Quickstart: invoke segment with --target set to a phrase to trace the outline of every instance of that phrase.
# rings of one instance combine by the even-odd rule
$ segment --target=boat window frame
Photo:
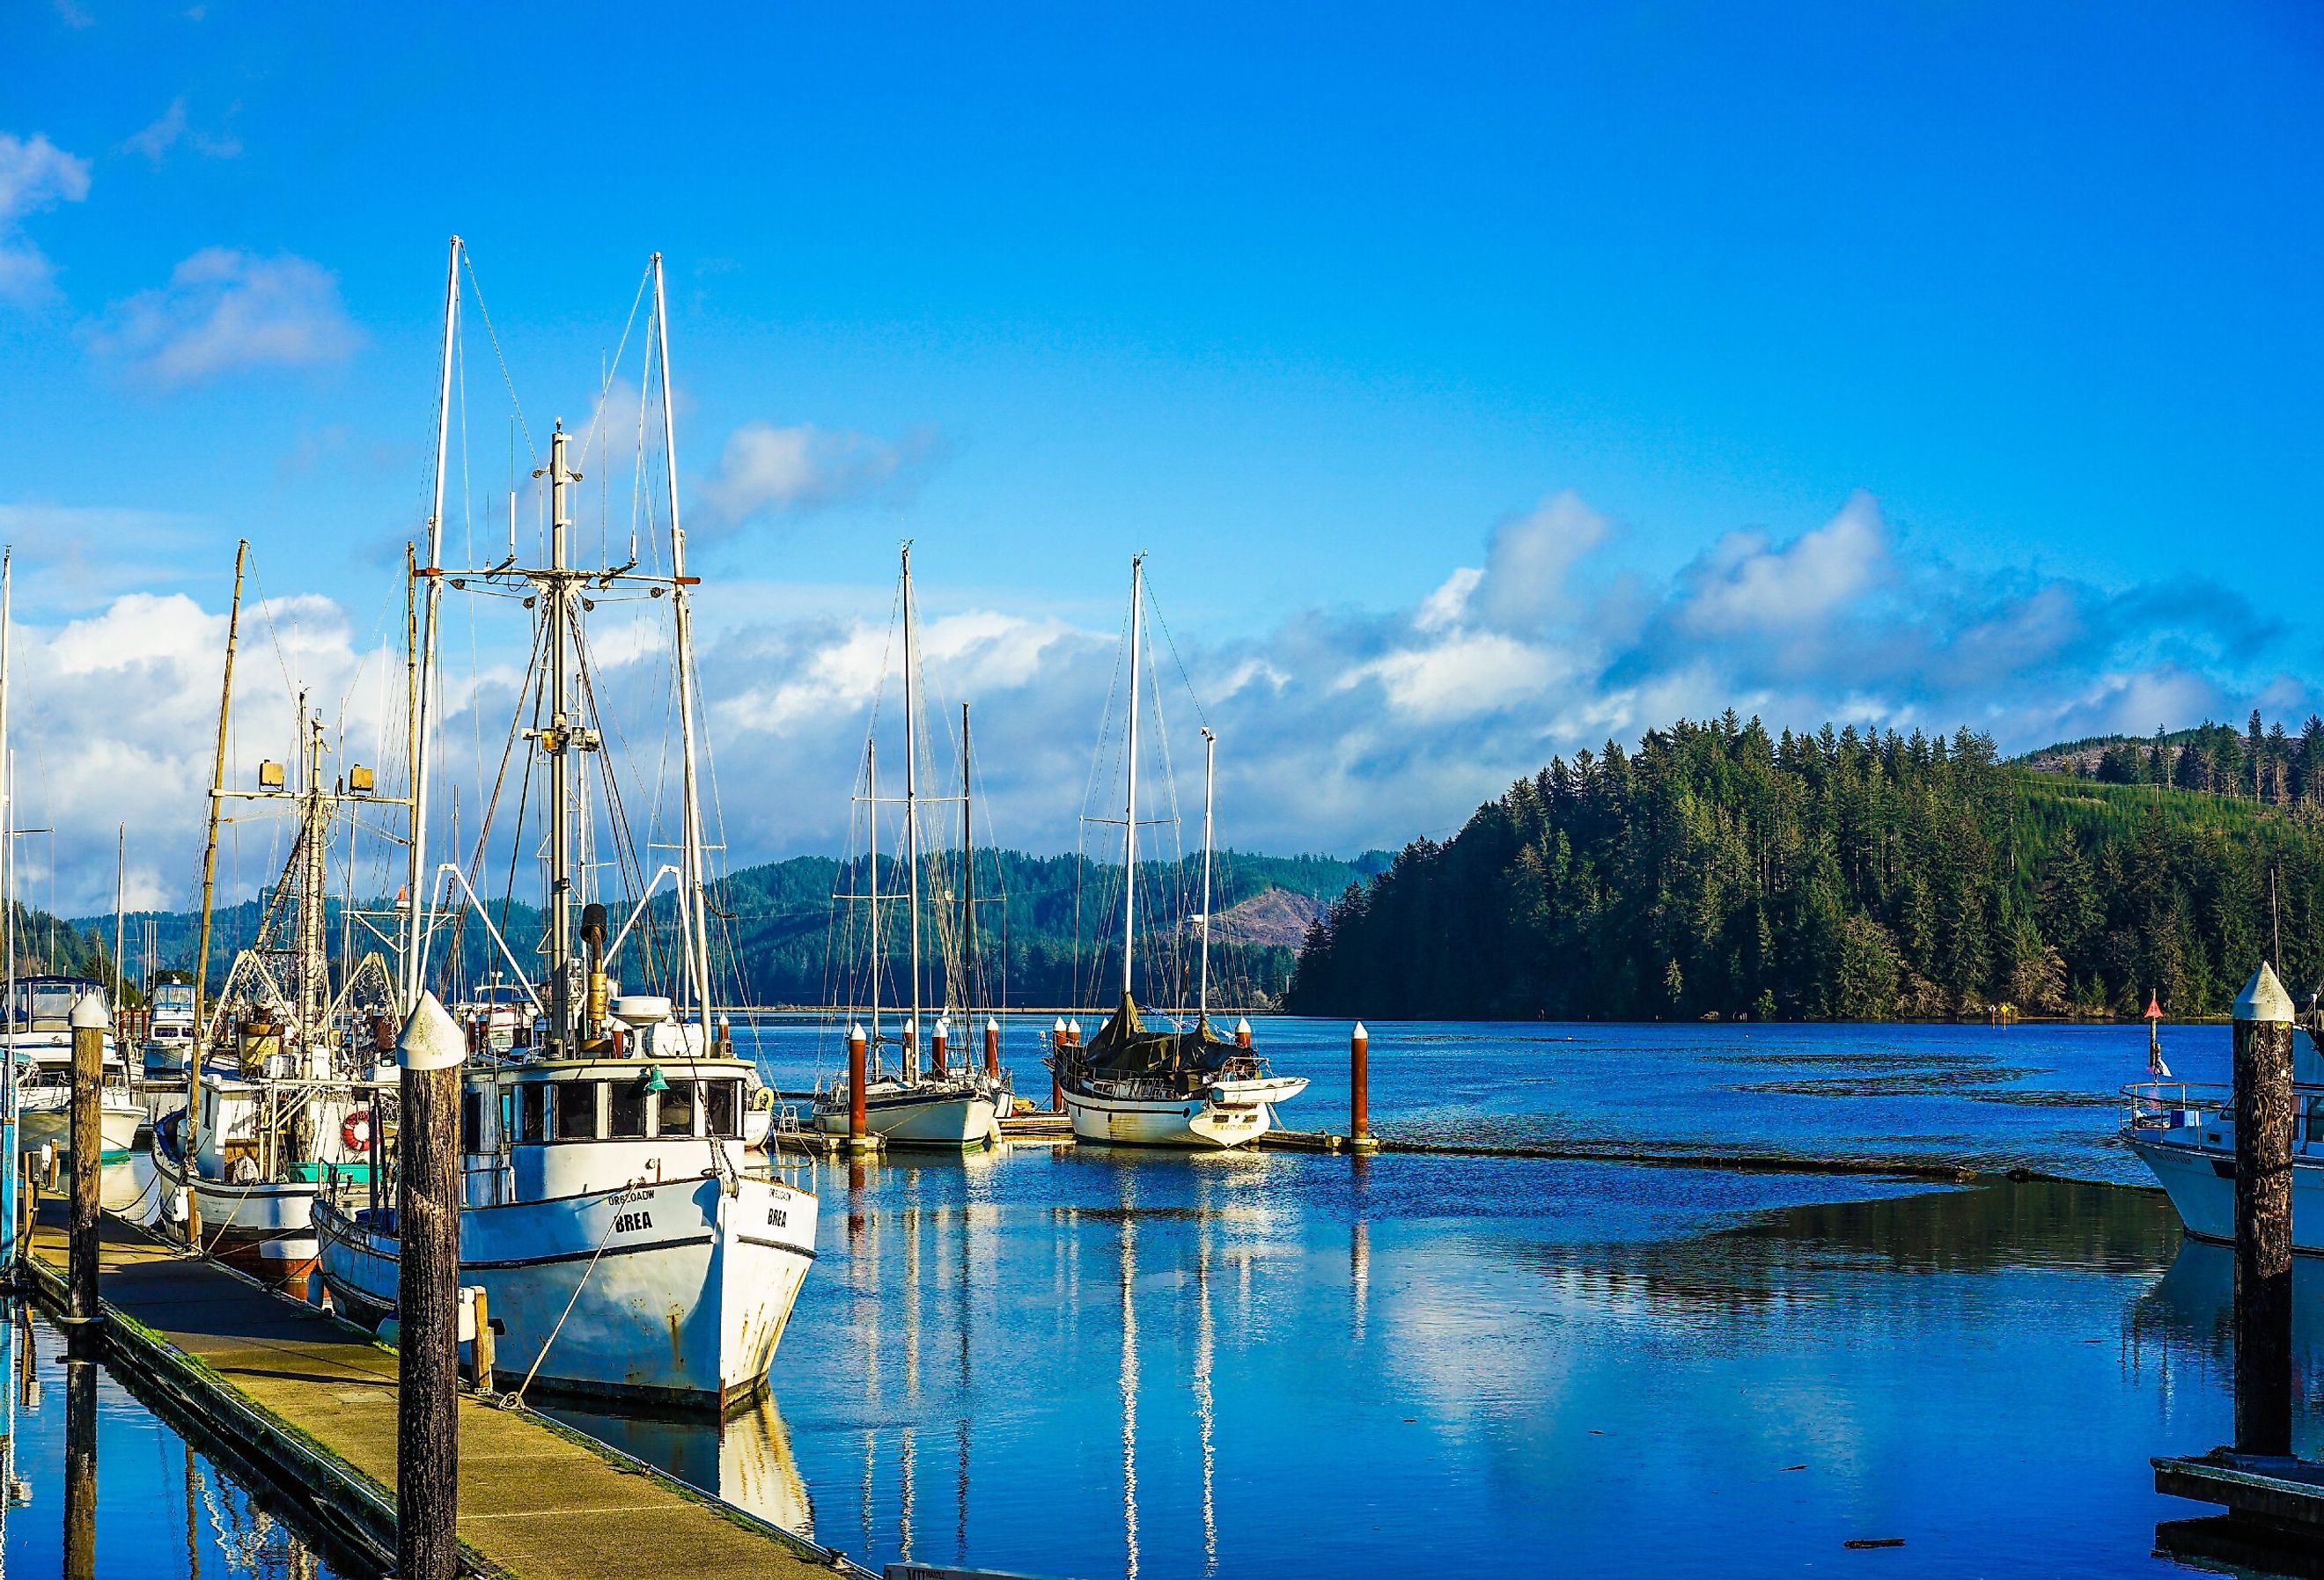
[[[701,1084],[705,1089],[700,1105],[703,1111],[703,1133],[707,1139],[741,1140],[742,1135],[745,1109],[742,1080],[721,1077],[706,1079]],[[716,1123],[721,1092],[725,1094],[725,1102],[728,1106],[730,1128],[723,1129]]]
[[[545,1093],[549,1084],[540,1080],[518,1083],[519,1103],[519,1122],[515,1134],[519,1144],[546,1144],[549,1140],[549,1116],[551,1107]]]
[[[619,1082],[608,1081],[602,1083],[606,1088],[604,1136],[610,1140],[641,1140],[650,1137],[649,1113],[650,1094],[645,1093],[638,1080],[626,1080]],[[617,1120],[624,1097],[633,1096],[636,1104],[636,1128],[633,1132],[620,1128]]]
[[[668,1089],[652,1096],[649,1123],[650,1133],[656,1139],[700,1139],[703,1131],[704,1107],[696,1081],[688,1077],[669,1082]],[[671,1094],[683,1089],[687,1094],[688,1122],[685,1130],[672,1131],[664,1128],[663,1107]]]
[[[605,1109],[602,1080],[582,1077],[545,1083],[558,1089],[551,1140],[558,1142],[595,1141],[604,1137]],[[586,1133],[567,1134],[567,1108],[577,1104],[568,1104],[567,1094],[569,1088],[585,1088],[589,1127]]]

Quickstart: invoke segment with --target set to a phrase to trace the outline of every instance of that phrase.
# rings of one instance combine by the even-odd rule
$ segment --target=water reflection
[[[252,1492],[151,1411],[100,1363],[71,1356],[61,1332],[45,1317],[14,1303],[7,1316],[7,1343],[0,1347],[0,1372],[5,1372],[5,1435],[0,1448],[0,1568],[18,1576],[119,1575],[192,1580],[318,1580],[367,1574],[358,1563],[325,1561],[312,1541],[282,1522],[272,1501]],[[57,1499],[51,1518],[25,1518],[46,1496]]]
[[[719,1421],[658,1418],[574,1409],[559,1402],[548,1411],[556,1418],[739,1508],[804,1536],[814,1538],[816,1522],[812,1498],[799,1470],[781,1413],[772,1396],[765,1396]]]

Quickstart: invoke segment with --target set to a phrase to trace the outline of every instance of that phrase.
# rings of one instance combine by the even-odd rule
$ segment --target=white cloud
[[[35,301],[51,293],[53,268],[46,255],[22,234],[23,219],[58,203],[83,201],[89,189],[89,161],[60,150],[42,134],[28,139],[0,132],[0,298],[23,302]]]
[[[892,441],[853,431],[833,431],[808,425],[783,427],[753,420],[728,436],[715,476],[703,487],[703,498],[715,517],[731,523],[763,513],[802,511],[907,493],[940,448],[932,432]]]
[[[141,154],[158,168],[171,150],[182,141],[208,158],[231,158],[242,152],[240,141],[228,134],[213,134],[190,125],[185,97],[175,97],[163,114],[122,143],[123,152]]]
[[[213,246],[193,254],[176,267],[167,286],[117,303],[93,341],[98,350],[119,360],[142,380],[166,388],[186,385],[233,372],[257,367],[316,365],[342,360],[351,354],[361,337],[343,309],[335,277],[318,263],[288,253],[269,257]]]
[[[1692,585],[1682,614],[1685,624],[1699,632],[1720,633],[1800,627],[1843,606],[1887,577],[1887,536],[1876,500],[1859,491],[1830,522],[1781,547],[1772,545],[1765,532],[1739,531],[1728,534],[1687,573]]]

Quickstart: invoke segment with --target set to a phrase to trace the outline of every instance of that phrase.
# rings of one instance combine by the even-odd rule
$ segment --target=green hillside
[[[2134,1014],[2156,990],[2172,1013],[2222,1012],[2260,957],[2271,955],[2304,998],[2324,965],[2324,813],[2295,793],[2279,800],[2047,774],[1997,761],[1989,740],[1964,731],[1949,739],[1845,731],[1776,736],[1731,716],[1649,733],[1633,753],[1615,745],[1556,762],[1478,810],[1452,840],[1414,842],[1377,878],[1343,894],[1307,938],[1287,1000],[1293,1010],[1329,1014],[1643,1019],[1720,1017],[1872,1019],[1978,1014],[1999,1002],[2028,1013]]]

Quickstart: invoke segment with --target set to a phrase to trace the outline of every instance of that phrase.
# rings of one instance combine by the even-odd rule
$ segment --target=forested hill
[[[1044,857],[982,847],[975,853],[980,966],[974,999],[980,1005],[1104,1005],[1111,1001],[1097,985],[1118,975],[1121,868],[1073,856]],[[717,991],[755,1004],[818,1006],[845,1001],[869,960],[867,908],[834,898],[872,892],[862,864],[806,855],[737,871],[713,887]],[[1389,857],[1379,851],[1350,861],[1318,855],[1283,857],[1222,850],[1214,860],[1214,1002],[1239,1009],[1271,1007],[1287,986],[1303,932],[1335,894],[1386,868]],[[1199,856],[1175,863],[1139,863],[1140,993],[1171,1003],[1192,961],[1190,917],[1199,908]],[[927,855],[922,874],[928,983],[959,982],[963,885],[956,852]],[[23,925],[19,954],[32,959],[40,946],[62,963],[96,959],[113,926],[110,916],[68,923],[38,915]],[[503,962],[477,917],[437,946],[435,969],[455,994]],[[132,955],[150,915],[162,966],[189,969],[196,951],[197,913],[136,913],[127,922]],[[219,908],[213,919],[211,981],[220,981],[235,953],[254,940],[263,912],[255,899]],[[521,960],[539,947],[542,919],[531,904],[493,899],[490,917]],[[882,922],[890,975],[905,956],[902,906],[888,902]],[[369,920],[352,932],[357,950],[383,947],[384,903],[373,902]],[[879,892],[893,897],[908,887],[899,863],[882,857]],[[666,890],[653,907],[666,940],[670,902]],[[328,903],[327,934],[341,939],[340,906]],[[650,976],[634,948],[624,966]]]
[[[1989,739],[1963,731],[1950,739],[1843,731],[1776,736],[1729,716],[1649,733],[1637,748],[1561,759],[1479,810],[1452,840],[1410,844],[1379,877],[1345,892],[1306,938],[1286,1004],[1295,1012],[1382,1017],[1877,1019],[1978,1014],[2002,1002],[2030,1014],[2132,1014],[2156,991],[2171,1013],[2223,1013],[2259,958],[2271,956],[2303,1000],[2324,965],[2324,811],[2296,795],[2278,802],[2048,774],[1997,762]]]

